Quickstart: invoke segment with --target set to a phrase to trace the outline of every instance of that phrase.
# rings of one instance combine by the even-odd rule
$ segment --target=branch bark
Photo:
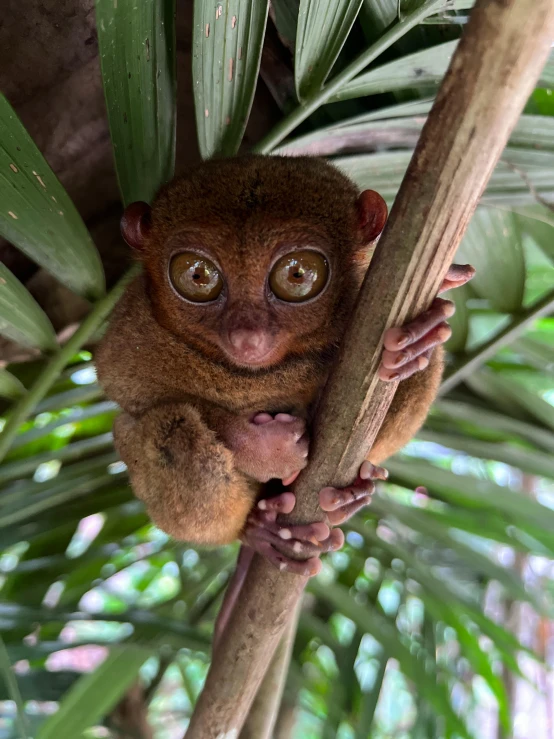
[[[317,415],[309,468],[297,479],[294,521],[313,521],[319,518],[318,491],[328,484],[343,486],[352,481],[372,444],[396,389],[377,379],[384,329],[401,324],[428,307],[434,298],[482,192],[546,60],[554,33],[554,5],[551,0],[478,0],[427,121],[363,285],[338,362],[331,375]],[[277,571],[256,555],[241,593],[241,603],[234,609],[189,726],[186,739],[236,739],[285,626],[305,586],[305,579]]]
[[[240,739],[271,739],[276,725],[295,640],[301,604],[301,598],[297,604],[291,619],[284,632],[267,671],[257,692],[240,735]]]

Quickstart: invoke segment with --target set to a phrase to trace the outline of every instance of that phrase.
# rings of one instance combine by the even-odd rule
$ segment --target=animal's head
[[[127,207],[122,220],[122,235],[143,261],[149,295],[156,320],[180,339],[218,361],[224,361],[253,370],[277,364],[289,356],[317,352],[337,343],[368,263],[370,248],[384,227],[388,210],[382,198],[372,190],[359,193],[352,182],[335,168],[319,159],[250,156],[203,163],[161,189],[152,206],[136,202]]]

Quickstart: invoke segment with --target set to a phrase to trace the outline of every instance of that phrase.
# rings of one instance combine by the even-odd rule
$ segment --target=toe
[[[290,476],[286,478],[282,479],[282,482],[283,486],[287,487],[291,485],[296,480],[300,473],[300,471],[294,473]]]
[[[257,503],[258,510],[276,512],[286,514],[291,513],[295,505],[295,495],[291,492],[285,492],[280,495],[269,498],[262,499]]]
[[[387,369],[394,369],[408,361],[410,355],[407,350],[397,351],[384,350],[383,353],[381,363],[382,366]]]
[[[389,382],[400,381],[406,379],[417,372],[426,368],[429,363],[429,356],[422,355],[400,367],[394,370],[387,369],[381,365],[378,372],[378,375],[381,380],[385,382]]]
[[[370,504],[371,500],[371,496],[366,496],[366,497],[352,502],[342,507],[327,513],[327,519],[332,526],[340,525],[349,519],[362,508]]]
[[[328,539],[330,532],[329,526],[323,522],[316,522],[311,524],[305,525],[286,526],[279,529],[278,534],[284,540],[293,539],[318,544]]]
[[[321,490],[319,494],[319,504],[323,511],[330,511],[334,510],[340,506],[342,498],[338,489],[331,487],[326,487]]]
[[[388,471],[384,468],[377,466],[373,465],[369,460],[365,460],[360,467],[359,476],[361,480],[387,480],[389,475]]]
[[[476,269],[470,265],[457,265],[455,264],[450,267],[438,292],[443,292],[447,290],[456,288],[466,283],[473,278]]]
[[[253,549],[263,556],[280,571],[295,574],[306,577],[311,577],[317,575],[321,569],[321,562],[318,557],[312,557],[306,560],[296,560],[289,557],[276,550],[272,544],[266,541],[260,540],[249,544]]]
[[[275,415],[275,420],[280,422],[283,423],[293,423],[293,422],[298,419],[292,415],[284,413],[279,413]]]
[[[401,350],[419,340],[435,327],[442,323],[453,315],[455,311],[455,307],[453,302],[439,298],[435,298],[429,309],[401,327],[395,327],[387,330],[384,335],[384,346],[385,350],[396,354]]]
[[[439,325],[433,328],[420,339],[399,352],[393,352],[387,349],[383,353],[381,367],[387,370],[397,370],[403,367],[419,356],[424,355],[430,350],[439,345],[444,343],[450,338],[452,331],[449,325],[442,321]]]
[[[259,425],[263,425],[272,421],[273,421],[273,417],[269,413],[261,412],[255,415],[252,419],[252,423]]]
[[[357,500],[367,498],[374,492],[374,484],[369,480],[358,480],[354,485],[340,489],[329,487],[322,489],[319,494],[320,507],[326,512],[334,511],[348,505]]]
[[[332,528],[329,539],[331,551],[337,551],[341,549],[344,545],[345,541],[345,537],[343,531],[339,528]]]
[[[412,336],[402,328],[398,327],[394,327],[387,330],[384,335],[384,343],[385,349],[392,352],[396,352],[409,344]]]

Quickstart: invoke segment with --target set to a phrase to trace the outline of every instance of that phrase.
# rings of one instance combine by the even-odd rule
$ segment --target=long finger
[[[439,293],[462,286],[472,279],[475,274],[475,268],[470,265],[459,265],[453,264],[449,269],[439,290]]]

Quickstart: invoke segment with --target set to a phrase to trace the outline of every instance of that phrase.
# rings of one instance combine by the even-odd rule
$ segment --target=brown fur
[[[145,501],[155,523],[175,537],[200,544],[223,544],[237,538],[261,486],[244,473],[251,467],[230,450],[229,438],[240,438],[255,411],[289,412],[306,419],[325,380],[363,277],[369,253],[358,226],[358,192],[352,183],[332,166],[313,158],[250,157],[203,163],[162,189],[153,205],[150,228],[141,252],[145,272],[129,287],[117,307],[96,357],[99,378],[108,394],[124,410],[115,427],[116,446],[129,469],[136,495]],[[440,380],[442,352],[436,352],[428,369],[402,383],[371,454],[372,462],[380,462],[408,441],[423,422]],[[268,294],[265,278],[276,253],[305,246],[318,246],[330,262],[331,275],[327,288],[316,300],[301,304],[285,304]],[[169,285],[167,275],[170,256],[180,250],[202,251],[217,263],[225,278],[225,296],[214,303],[199,305],[182,300]],[[270,365],[255,369],[234,365],[222,347],[222,336],[237,327],[243,329],[263,328],[276,346]],[[281,470],[290,469],[290,458]]]

